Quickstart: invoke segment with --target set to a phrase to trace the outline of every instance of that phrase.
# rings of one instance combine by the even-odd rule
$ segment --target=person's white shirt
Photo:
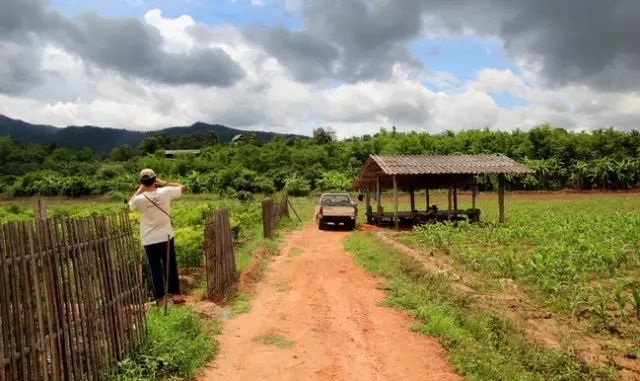
[[[166,242],[168,237],[174,238],[174,232],[172,227],[170,215],[171,201],[181,196],[182,192],[181,187],[174,187],[166,186],[157,189],[151,192],[144,192],[132,198],[128,204],[131,211],[140,210],[140,234],[142,246],[146,246],[162,242]],[[150,201],[151,199],[157,206],[157,207]],[[167,214],[160,210],[158,207],[165,211]]]

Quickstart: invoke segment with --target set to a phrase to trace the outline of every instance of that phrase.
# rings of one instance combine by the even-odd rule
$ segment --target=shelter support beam
[[[381,193],[380,180],[378,176],[376,179],[376,193],[377,209],[377,213],[378,215],[381,211]]]
[[[378,206],[378,211],[379,213],[382,205],[382,201],[379,200],[383,197],[380,194],[380,176],[376,177],[376,203]]]
[[[382,213],[381,198],[381,190],[380,179],[378,175],[376,178],[376,201],[377,203],[376,214],[378,218],[376,218],[376,225],[380,226],[380,217]]]
[[[475,177],[473,179],[471,188],[472,192],[472,209],[476,210],[476,200],[477,186],[476,182]]]
[[[426,211],[428,211],[430,207],[430,203],[429,188],[426,188],[425,202],[426,204]]]
[[[410,188],[410,210],[413,212],[415,209],[415,192],[413,188],[414,187]]]
[[[371,218],[369,214],[367,213],[370,213],[371,205],[371,189],[368,187],[367,186],[365,202],[366,204],[365,210],[365,214],[367,217],[367,223],[369,223],[371,222]]]
[[[452,198],[453,190],[452,186],[449,186],[448,193],[448,220],[451,220],[452,218]]]
[[[457,189],[457,184],[454,183],[453,188],[453,210],[458,210],[458,206]]]
[[[504,223],[505,216],[504,215],[504,208],[505,186],[505,177],[502,173],[498,177],[498,194],[499,216],[499,223]]]
[[[398,208],[398,188],[397,179],[395,175],[393,177],[393,187],[394,207],[394,214],[393,212],[394,220],[394,226],[396,230],[399,230]]]

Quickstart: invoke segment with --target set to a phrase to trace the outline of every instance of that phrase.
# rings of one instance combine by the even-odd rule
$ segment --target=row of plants
[[[508,200],[505,225],[497,224],[495,201],[478,201],[478,207],[483,210],[483,222],[474,224],[464,222],[426,225],[414,228],[414,235],[399,235],[398,239],[414,247],[431,250],[452,258],[457,266],[480,276],[482,281],[500,288],[499,279],[511,279],[521,286],[528,295],[540,305],[607,342],[607,347],[632,358],[640,355],[640,348],[637,344],[640,337],[640,283],[638,279],[640,268],[640,233],[637,228],[640,223],[640,201],[633,197],[596,197],[570,200]]]
[[[532,344],[524,338],[520,329],[501,312],[479,307],[467,295],[463,295],[451,287],[450,279],[443,272],[432,273],[415,260],[393,247],[388,246],[383,240],[370,233],[359,232],[346,238],[344,247],[354,254],[355,262],[366,270],[385,279],[385,283],[380,287],[387,292],[387,299],[383,301],[383,305],[407,311],[415,320],[412,330],[437,338],[447,351],[447,357],[453,364],[458,374],[467,380],[525,380],[529,381],[564,380],[615,380],[615,373],[610,367],[590,366],[572,352],[560,349],[548,349]]]

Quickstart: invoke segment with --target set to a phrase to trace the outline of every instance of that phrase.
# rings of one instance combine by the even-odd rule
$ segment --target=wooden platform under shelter
[[[477,185],[474,178],[479,175],[498,175],[499,221],[504,223],[504,209],[505,175],[533,173],[533,170],[504,155],[398,156],[385,156],[371,155],[364,164],[352,186],[354,190],[366,192],[366,215],[368,224],[382,225],[392,223],[397,230],[400,225],[463,219],[475,222],[480,220],[481,211],[476,206]],[[430,204],[429,189],[448,189],[448,205],[442,209]],[[472,191],[472,209],[458,209],[458,189],[463,186],[468,186]],[[393,211],[384,211],[381,202],[381,192],[385,189],[393,189],[394,206]],[[398,211],[398,194],[400,190],[408,191],[410,196],[410,211]],[[421,210],[416,209],[415,191],[419,189],[426,189],[425,208]],[[377,204],[375,212],[371,205],[371,194],[375,190]]]

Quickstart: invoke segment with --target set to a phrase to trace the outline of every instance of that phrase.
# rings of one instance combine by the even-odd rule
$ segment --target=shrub
[[[254,194],[248,191],[241,190],[236,193],[236,198],[240,201],[244,202],[249,201],[253,201],[254,199]]]
[[[175,229],[175,234],[176,256],[178,265],[186,267],[198,267],[202,265],[203,259],[204,237],[202,229],[195,229],[191,227],[183,227]]]
[[[351,184],[351,180],[347,176],[347,175],[341,172],[333,170],[334,171],[329,171],[322,174],[322,178],[318,182],[319,187],[323,191],[345,191],[350,188]]]
[[[309,196],[311,189],[309,181],[303,178],[294,175],[287,178],[285,182],[285,189],[289,195],[296,197],[300,197]]]

